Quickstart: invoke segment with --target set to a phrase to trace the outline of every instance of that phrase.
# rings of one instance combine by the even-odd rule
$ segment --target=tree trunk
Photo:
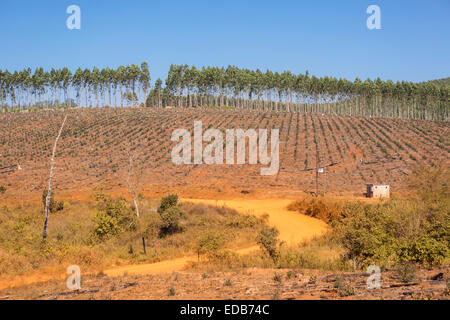
[[[54,145],[51,159],[50,164],[50,171],[48,187],[48,191],[45,204],[45,217],[43,233],[43,239],[45,240],[47,236],[48,221],[49,217],[50,209],[50,204],[52,189],[52,185],[54,173],[54,160],[58,141],[60,137],[67,118],[67,115],[66,115],[61,126],[57,137],[56,137]]]

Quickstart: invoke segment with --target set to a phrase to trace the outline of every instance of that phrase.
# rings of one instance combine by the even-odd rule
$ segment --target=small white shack
[[[379,185],[367,184],[367,194],[366,192],[367,198],[389,198],[390,196],[390,186],[388,185]]]

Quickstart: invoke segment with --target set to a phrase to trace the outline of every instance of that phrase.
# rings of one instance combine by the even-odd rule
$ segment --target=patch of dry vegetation
[[[65,202],[62,210],[50,214],[49,235],[46,241],[42,241],[43,212],[40,206],[35,204],[13,207],[3,206],[0,210],[0,275],[17,275],[47,267],[63,268],[75,264],[87,271],[99,271],[109,265],[115,264],[150,263],[197,253],[199,244],[207,234],[214,234],[216,240],[221,243],[221,248],[228,249],[245,246],[253,242],[255,233],[266,223],[261,219],[250,215],[241,215],[231,208],[188,203],[176,204],[181,214],[176,232],[162,233],[166,223],[161,215],[156,209],[161,202],[157,200],[140,198],[140,218],[136,217],[134,208],[130,202],[121,197],[115,198],[101,192],[95,192],[92,202]],[[143,237],[146,245],[144,253]]]
[[[431,267],[449,264],[450,256],[450,202],[448,181],[450,181],[449,171],[447,167],[441,165],[432,167],[420,166],[413,168],[409,178],[410,189],[412,194],[409,200],[392,200],[371,204],[360,202],[347,202],[331,199],[310,197],[291,203],[288,209],[323,220],[330,224],[331,230],[323,236],[296,246],[287,246],[278,240],[276,230],[265,228],[256,239],[262,250],[245,255],[239,255],[228,252],[192,267],[199,269],[214,269],[230,270],[250,267],[273,268],[298,268],[333,270],[364,269],[373,263],[383,268],[403,268],[404,264]]]

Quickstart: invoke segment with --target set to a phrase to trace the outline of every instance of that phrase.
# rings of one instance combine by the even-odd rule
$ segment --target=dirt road
[[[226,206],[234,209],[241,213],[247,213],[259,216],[266,214],[269,216],[269,225],[276,226],[280,233],[280,240],[284,241],[288,244],[294,244],[322,234],[326,231],[326,224],[320,220],[316,219],[286,210],[287,205],[292,201],[290,200],[225,200],[181,199],[181,201],[186,201],[211,205]],[[123,266],[109,269],[104,272],[109,276],[119,276],[125,273],[132,274],[146,274],[169,273],[183,270],[188,262],[197,260],[195,256],[190,256],[149,264]],[[243,249],[236,250],[237,253],[242,254],[258,249],[257,244]]]
[[[243,214],[248,213],[258,216],[266,214],[269,216],[269,225],[276,226],[280,233],[280,239],[288,244],[294,244],[322,234],[326,231],[326,224],[319,220],[292,212],[286,210],[286,207],[292,200],[225,200],[182,199],[182,201],[188,201],[196,203],[202,203],[210,205],[227,206],[234,209]],[[196,261],[197,256],[188,256],[175,259],[168,260],[150,264],[130,265],[114,267],[104,271],[108,276],[120,276],[124,274],[159,274],[170,273],[183,270],[189,261]],[[18,286],[55,279],[65,279],[68,275],[54,273],[41,275],[40,274],[19,276],[14,279],[0,282],[0,290],[5,288]],[[235,252],[239,254],[244,254],[260,248],[256,244],[243,248],[237,249]]]

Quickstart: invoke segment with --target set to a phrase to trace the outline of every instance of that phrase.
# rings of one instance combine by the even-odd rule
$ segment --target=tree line
[[[113,106],[129,106],[144,105],[150,107],[186,107],[221,106],[269,111],[304,112],[312,112],[357,116],[409,118],[432,120],[449,120],[449,86],[431,82],[417,83],[376,79],[363,81],[357,78],[353,81],[331,77],[321,77],[311,76],[307,70],[304,74],[295,74],[289,71],[280,72],[243,69],[234,66],[222,67],[204,67],[198,70],[195,66],[181,65],[171,65],[164,83],[158,78],[151,89],[148,63],[143,62],[140,67],[136,65],[122,66],[115,69],[106,68],[78,69],[73,73],[67,68],[47,70],[38,67],[33,73],[30,68],[12,72],[0,70],[0,107],[3,111],[58,106],[80,106],[84,107]]]
[[[66,106],[71,107],[76,106],[93,107],[119,105],[123,106],[124,102],[129,105],[134,106],[141,101],[144,101],[150,87],[150,74],[148,64],[144,61],[140,67],[136,65],[120,66],[116,69],[105,68],[100,70],[100,68],[84,69],[78,68],[73,74],[67,67],[46,71],[42,68],[36,68],[33,73],[31,68],[12,72],[0,70],[0,109],[6,110],[22,110],[32,108],[45,108],[57,106]]]
[[[147,99],[146,104],[150,106],[170,106],[185,107],[208,106],[227,106],[252,109],[294,112],[315,112],[353,116],[390,117],[435,120],[448,120],[449,115],[450,87],[437,85],[433,83],[421,83],[384,81],[380,79],[363,81],[357,78],[352,82],[346,79],[339,79],[331,77],[320,77],[310,76],[308,70],[303,74],[294,74],[290,71],[278,72],[242,69],[232,66],[226,68],[210,67],[204,67],[199,70],[195,66],[181,65],[172,65],[169,70],[164,89],[160,79],[157,80]]]

